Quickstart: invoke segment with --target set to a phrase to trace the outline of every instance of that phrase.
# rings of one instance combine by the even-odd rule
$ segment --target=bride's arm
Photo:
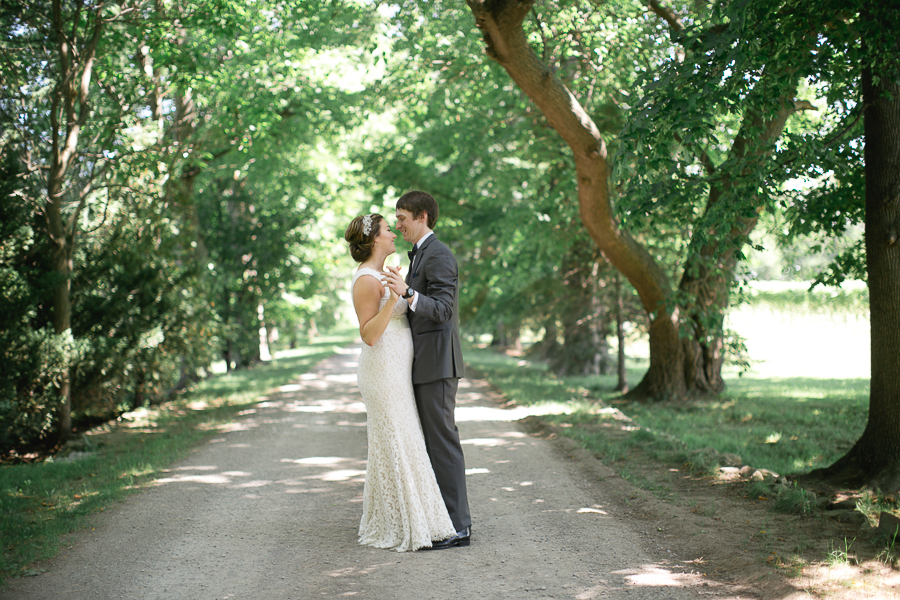
[[[384,286],[377,279],[368,276],[360,277],[353,289],[353,300],[360,325],[360,334],[363,341],[370,346],[374,345],[383,334],[390,320],[393,307],[399,297],[392,289],[390,293],[390,297],[386,304],[379,311],[379,304],[384,292]]]

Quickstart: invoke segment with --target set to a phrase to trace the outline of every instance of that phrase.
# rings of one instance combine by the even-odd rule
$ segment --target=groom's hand
[[[400,296],[404,294],[408,288],[402,277],[399,267],[386,266],[388,272],[385,276],[385,284]]]

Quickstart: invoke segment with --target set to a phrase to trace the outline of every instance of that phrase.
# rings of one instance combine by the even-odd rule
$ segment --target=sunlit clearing
[[[870,372],[870,346],[868,318],[858,315],[847,315],[841,318],[831,314],[779,314],[766,308],[745,305],[728,312],[727,323],[735,331],[748,332],[745,342],[750,357],[766,357],[766,360],[754,362],[751,371],[752,376],[765,378],[776,377],[821,377],[821,373],[828,373],[827,377],[836,379],[868,377]]]

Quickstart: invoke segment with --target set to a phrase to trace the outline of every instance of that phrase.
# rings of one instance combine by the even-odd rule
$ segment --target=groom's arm
[[[455,258],[448,248],[440,247],[422,264],[423,270],[418,276],[426,278],[427,286],[423,293],[419,293],[416,303],[415,310],[417,317],[425,317],[439,324],[443,324],[449,321],[452,316],[458,281],[458,268]]]

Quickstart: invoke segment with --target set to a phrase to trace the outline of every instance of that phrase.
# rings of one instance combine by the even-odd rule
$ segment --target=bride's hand
[[[388,282],[383,283],[388,289],[390,293],[390,301],[395,302],[399,299],[399,295],[391,285],[390,286]]]
[[[391,297],[395,299],[399,297],[406,289],[406,284],[405,284],[398,268],[387,267],[389,272],[385,275],[384,281],[391,291]]]

